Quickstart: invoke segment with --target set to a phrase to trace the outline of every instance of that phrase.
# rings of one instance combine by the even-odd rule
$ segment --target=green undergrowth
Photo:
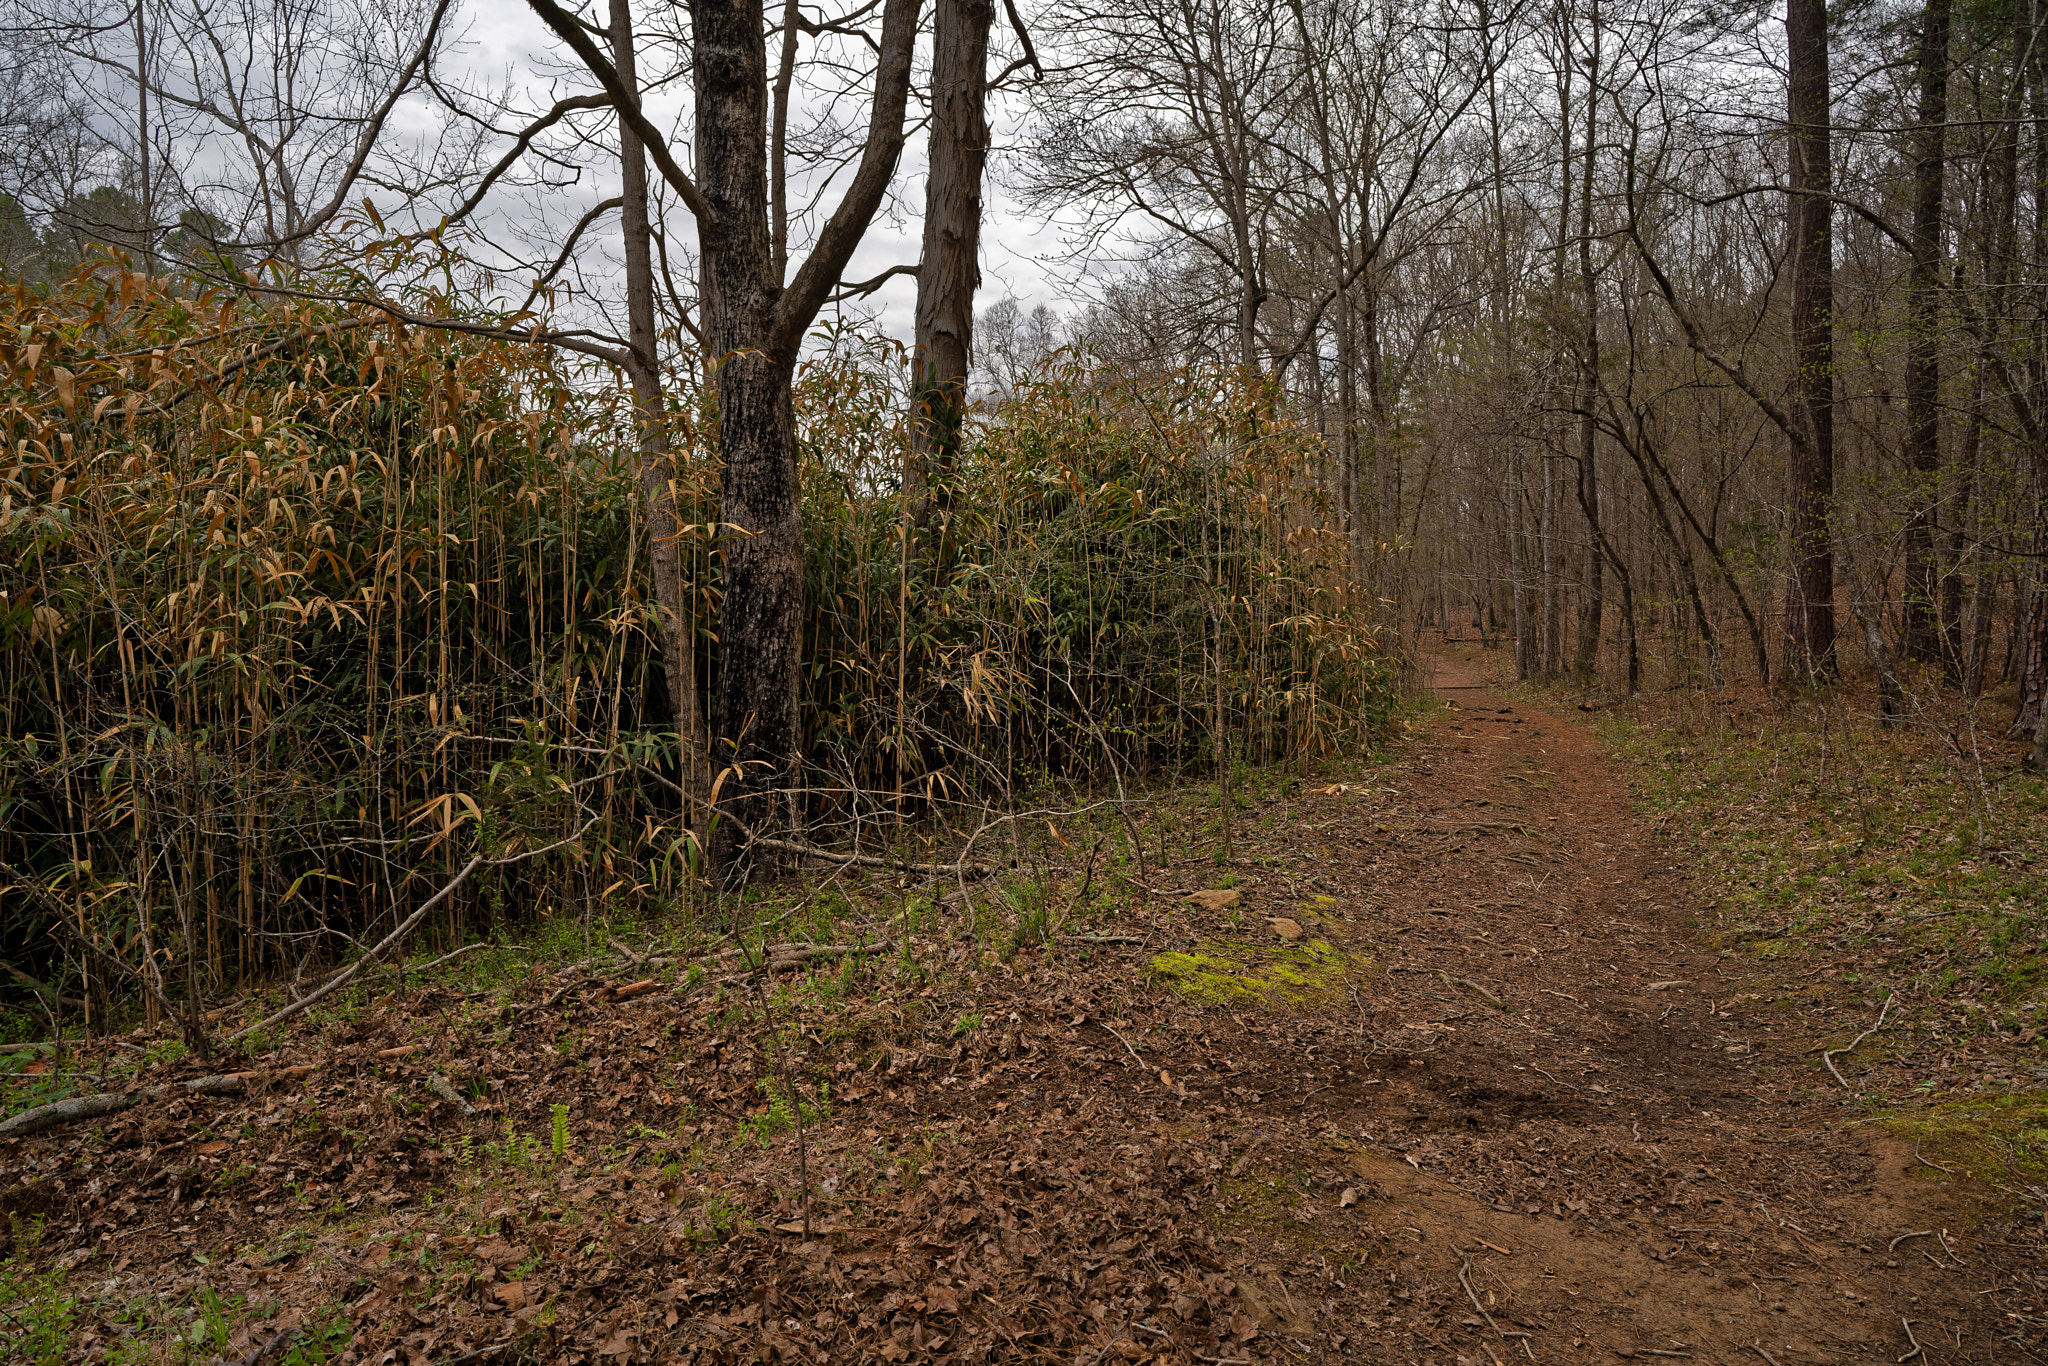
[[[1917,1081],[1905,1094],[1866,1090],[1852,1103],[1877,1109],[1884,1124],[1958,1172],[2005,1190],[2041,1186],[2048,1170],[2048,925],[2048,783],[2018,770],[1992,716],[1954,702],[1938,717],[1923,699],[1910,724],[1886,727],[1841,694],[1760,698],[1695,694],[1630,707],[1602,719],[1603,739],[1633,775],[1636,801],[1695,870],[1704,936],[1778,978],[1760,997],[1796,1010],[1845,1011],[1869,1024],[1889,999],[1889,1022],[1844,1068],[1882,1057]],[[1844,1020],[1821,1042],[1847,1043],[1864,1025]]]
[[[95,1346],[90,1358],[114,1366],[198,1366],[222,1361],[237,1333],[276,1318],[282,1304],[218,1292],[203,1284],[171,1297],[149,1293],[115,1298],[100,1278],[75,1275],[61,1265],[38,1267],[32,1256],[41,1239],[40,1218],[10,1217],[8,1256],[0,1260],[0,1360],[32,1366],[56,1366],[80,1359],[81,1330],[91,1324]],[[271,1343],[261,1355],[279,1366],[322,1366],[345,1350],[354,1334],[339,1305],[329,1305],[272,1325],[258,1340]]]
[[[1700,696],[1610,717],[1603,726],[1613,751],[1636,773],[1638,802],[1660,828],[1680,841],[1705,879],[1709,936],[1763,959],[1828,956],[1842,961],[1849,984],[1865,974],[1937,998],[1964,989],[2032,1015],[2048,997],[2048,782],[2013,771],[1988,716],[1882,729],[1842,699],[1804,699],[1749,706]]]
[[[2035,1089],[1999,1095],[1983,1095],[1942,1101],[1913,1112],[1885,1119],[1886,1130],[1915,1143],[1917,1151],[1994,1186],[2009,1188],[2014,1182],[2037,1189],[2048,1188],[2048,1089]]]

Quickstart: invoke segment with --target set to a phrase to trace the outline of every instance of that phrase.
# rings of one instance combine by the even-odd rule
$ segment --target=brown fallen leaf
[[[496,1267],[515,1265],[524,1259],[527,1251],[524,1247],[516,1246],[501,1238],[496,1238],[477,1245],[472,1253],[480,1262]]]
[[[527,1300],[524,1282],[506,1282],[492,1287],[490,1293],[493,1299],[499,1301],[508,1312],[516,1312],[525,1307]]]
[[[1170,1073],[1167,1070],[1161,1069],[1158,1074],[1160,1082],[1164,1085],[1170,1088],[1175,1084]]]
[[[1220,911],[1237,905],[1241,899],[1240,893],[1233,889],[1205,889],[1190,893],[1185,899],[1211,911]]]
[[[417,1043],[380,1050],[375,1055],[378,1059],[385,1060],[404,1058],[420,1051],[422,1046]]]
[[[225,1151],[231,1146],[227,1140],[215,1140],[198,1146],[194,1151],[198,1154],[204,1156],[214,1155]]]
[[[642,995],[658,988],[661,984],[658,979],[646,979],[611,989],[605,994],[612,1000],[623,1000]]]
[[[1360,1194],[1356,1187],[1348,1187],[1340,1194],[1339,1209],[1350,1208],[1359,1202]]]
[[[1301,939],[1304,933],[1303,927],[1294,919],[1283,917],[1268,918],[1267,925],[1270,932],[1283,939],[1291,942]]]

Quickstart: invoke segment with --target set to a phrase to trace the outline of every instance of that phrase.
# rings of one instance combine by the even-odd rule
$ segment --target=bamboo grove
[[[458,942],[510,920],[611,909],[693,913],[704,816],[681,803],[678,742],[649,629],[647,557],[628,400],[604,367],[569,368],[543,347],[394,322],[389,313],[194,286],[104,258],[41,294],[18,288],[6,299],[0,542],[0,917],[47,977],[120,997],[138,973],[163,1001],[198,998],[252,974],[289,977],[411,909],[477,850],[492,860],[450,900],[434,934]],[[823,338],[799,385],[807,538],[804,698],[808,826],[817,838],[872,848],[971,823],[974,812],[1114,774],[1132,783],[1218,762],[1311,761],[1384,725],[1392,692],[1340,541],[1324,531],[1315,435],[1274,410],[1269,389],[1197,371],[1132,380],[1071,356],[981,419],[956,475],[955,515],[940,551],[903,554],[904,363],[892,344],[851,335]],[[705,393],[685,384],[670,417],[686,448],[675,479],[701,678],[712,676],[722,555]],[[454,314],[439,260],[413,262],[412,316]]]

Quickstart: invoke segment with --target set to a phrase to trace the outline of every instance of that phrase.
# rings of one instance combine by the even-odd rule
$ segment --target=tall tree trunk
[[[1572,106],[1573,64],[1569,18],[1560,13],[1558,24],[1559,53],[1557,68],[1560,190],[1554,247],[1550,309],[1559,357],[1570,353],[1565,332],[1567,263],[1571,230],[1574,178],[1572,132],[1575,123]],[[1564,605],[1560,571],[1558,466],[1564,458],[1565,433],[1556,429],[1542,457],[1543,489],[1540,536],[1542,569],[1542,673],[1546,678],[1558,676],[1564,664],[1563,615]]]
[[[798,786],[803,537],[791,393],[794,360],[777,355],[773,313],[783,285],[775,276],[766,192],[767,68],[760,0],[699,0],[693,10],[699,184],[716,217],[715,235],[702,243],[703,327],[715,360],[721,455],[721,522],[736,530],[723,540],[724,596],[719,625],[716,764],[723,768],[731,813],[757,834],[788,824],[787,803],[778,796]],[[720,825],[716,860],[730,876],[740,844],[730,824]]]
[[[919,0],[885,0],[867,143],[852,181],[801,269],[786,287],[777,269],[768,198],[770,88],[762,0],[698,0],[691,6],[697,181],[706,212],[699,214],[703,331],[715,361],[721,457],[721,522],[736,529],[721,542],[726,572],[719,631],[716,764],[723,768],[722,809],[739,819],[720,823],[712,848],[714,862],[728,883],[744,875],[745,830],[761,834],[792,823],[801,776],[799,693],[802,640],[804,545],[791,387],[804,336],[879,207],[899,158]]]
[[[1946,539],[1944,564],[1940,576],[1940,614],[1941,652],[1950,682],[1960,688],[1968,671],[1964,653],[1963,566],[1969,554],[1970,538],[1965,528],[1974,511],[1983,460],[1984,416],[1984,384],[1980,370],[1971,377],[1970,403],[1964,418],[1963,438],[1948,514],[1953,524]]]
[[[1585,584],[1573,671],[1583,679],[1596,669],[1604,617],[1603,565],[1597,469],[1597,426],[1593,415],[1599,382],[1600,348],[1597,283],[1592,261],[1592,180],[1595,169],[1601,50],[1601,19],[1597,0],[1590,7],[1591,38],[1588,61],[1587,105],[1580,192],[1578,251],[1583,320],[1579,408],[1577,495],[1588,526]]]
[[[1945,176],[1945,148],[1951,0],[1926,0],[1917,67],[1920,84],[1917,123],[1905,394],[1907,463],[1910,471],[1912,507],[1905,527],[1906,595],[1903,652],[1908,660],[1931,662],[1941,657],[1942,636],[1938,606],[1938,569],[1933,536],[1941,490],[1939,415],[1941,376],[1938,330]]]
[[[1391,544],[1400,535],[1402,499],[1399,464],[1388,438],[1381,352],[1378,340],[1378,296],[1372,270],[1367,270],[1361,278],[1363,300],[1356,314],[1362,331],[1364,375],[1375,483],[1375,521],[1380,540]]]
[[[954,477],[965,414],[967,380],[972,357],[973,305],[979,281],[978,256],[984,170],[990,139],[985,113],[989,36],[995,13],[994,0],[936,0],[926,199],[915,321],[911,488],[916,534],[937,536],[929,552],[943,564]]]
[[[1362,585],[1367,577],[1372,536],[1365,514],[1363,482],[1361,478],[1361,444],[1359,440],[1357,330],[1348,288],[1340,288],[1336,303],[1336,394],[1339,431],[1338,444],[1353,580]],[[1340,287],[1343,262],[1338,261]]]
[[[1792,443],[1787,456],[1788,543],[1791,563],[1784,620],[1788,654],[1783,676],[1832,677],[1835,667],[1834,562],[1830,530],[1834,495],[1833,445],[1832,232],[1829,58],[1825,0],[1788,0],[1786,23],[1789,67],[1788,104],[1793,309],[1791,331],[1796,372],[1793,417],[1806,440]]]
[[[706,746],[697,688],[694,619],[685,594],[674,485],[675,468],[669,439],[662,374],[657,349],[655,276],[645,154],[639,137],[621,121],[621,209],[628,329],[625,367],[634,397],[640,454],[638,472],[649,532],[650,574],[654,586],[669,710],[679,738],[681,770],[691,824],[698,824],[696,805],[706,795],[703,768]],[[638,95],[630,0],[609,0],[613,61],[624,87]]]

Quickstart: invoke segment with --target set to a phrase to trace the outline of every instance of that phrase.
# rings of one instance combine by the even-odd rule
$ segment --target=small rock
[[[1209,889],[1192,892],[1186,899],[1209,911],[1220,911],[1237,905],[1241,899],[1240,893],[1233,889]]]
[[[1302,926],[1292,918],[1268,918],[1267,924],[1270,931],[1277,936],[1290,942],[1300,940],[1304,933]]]

